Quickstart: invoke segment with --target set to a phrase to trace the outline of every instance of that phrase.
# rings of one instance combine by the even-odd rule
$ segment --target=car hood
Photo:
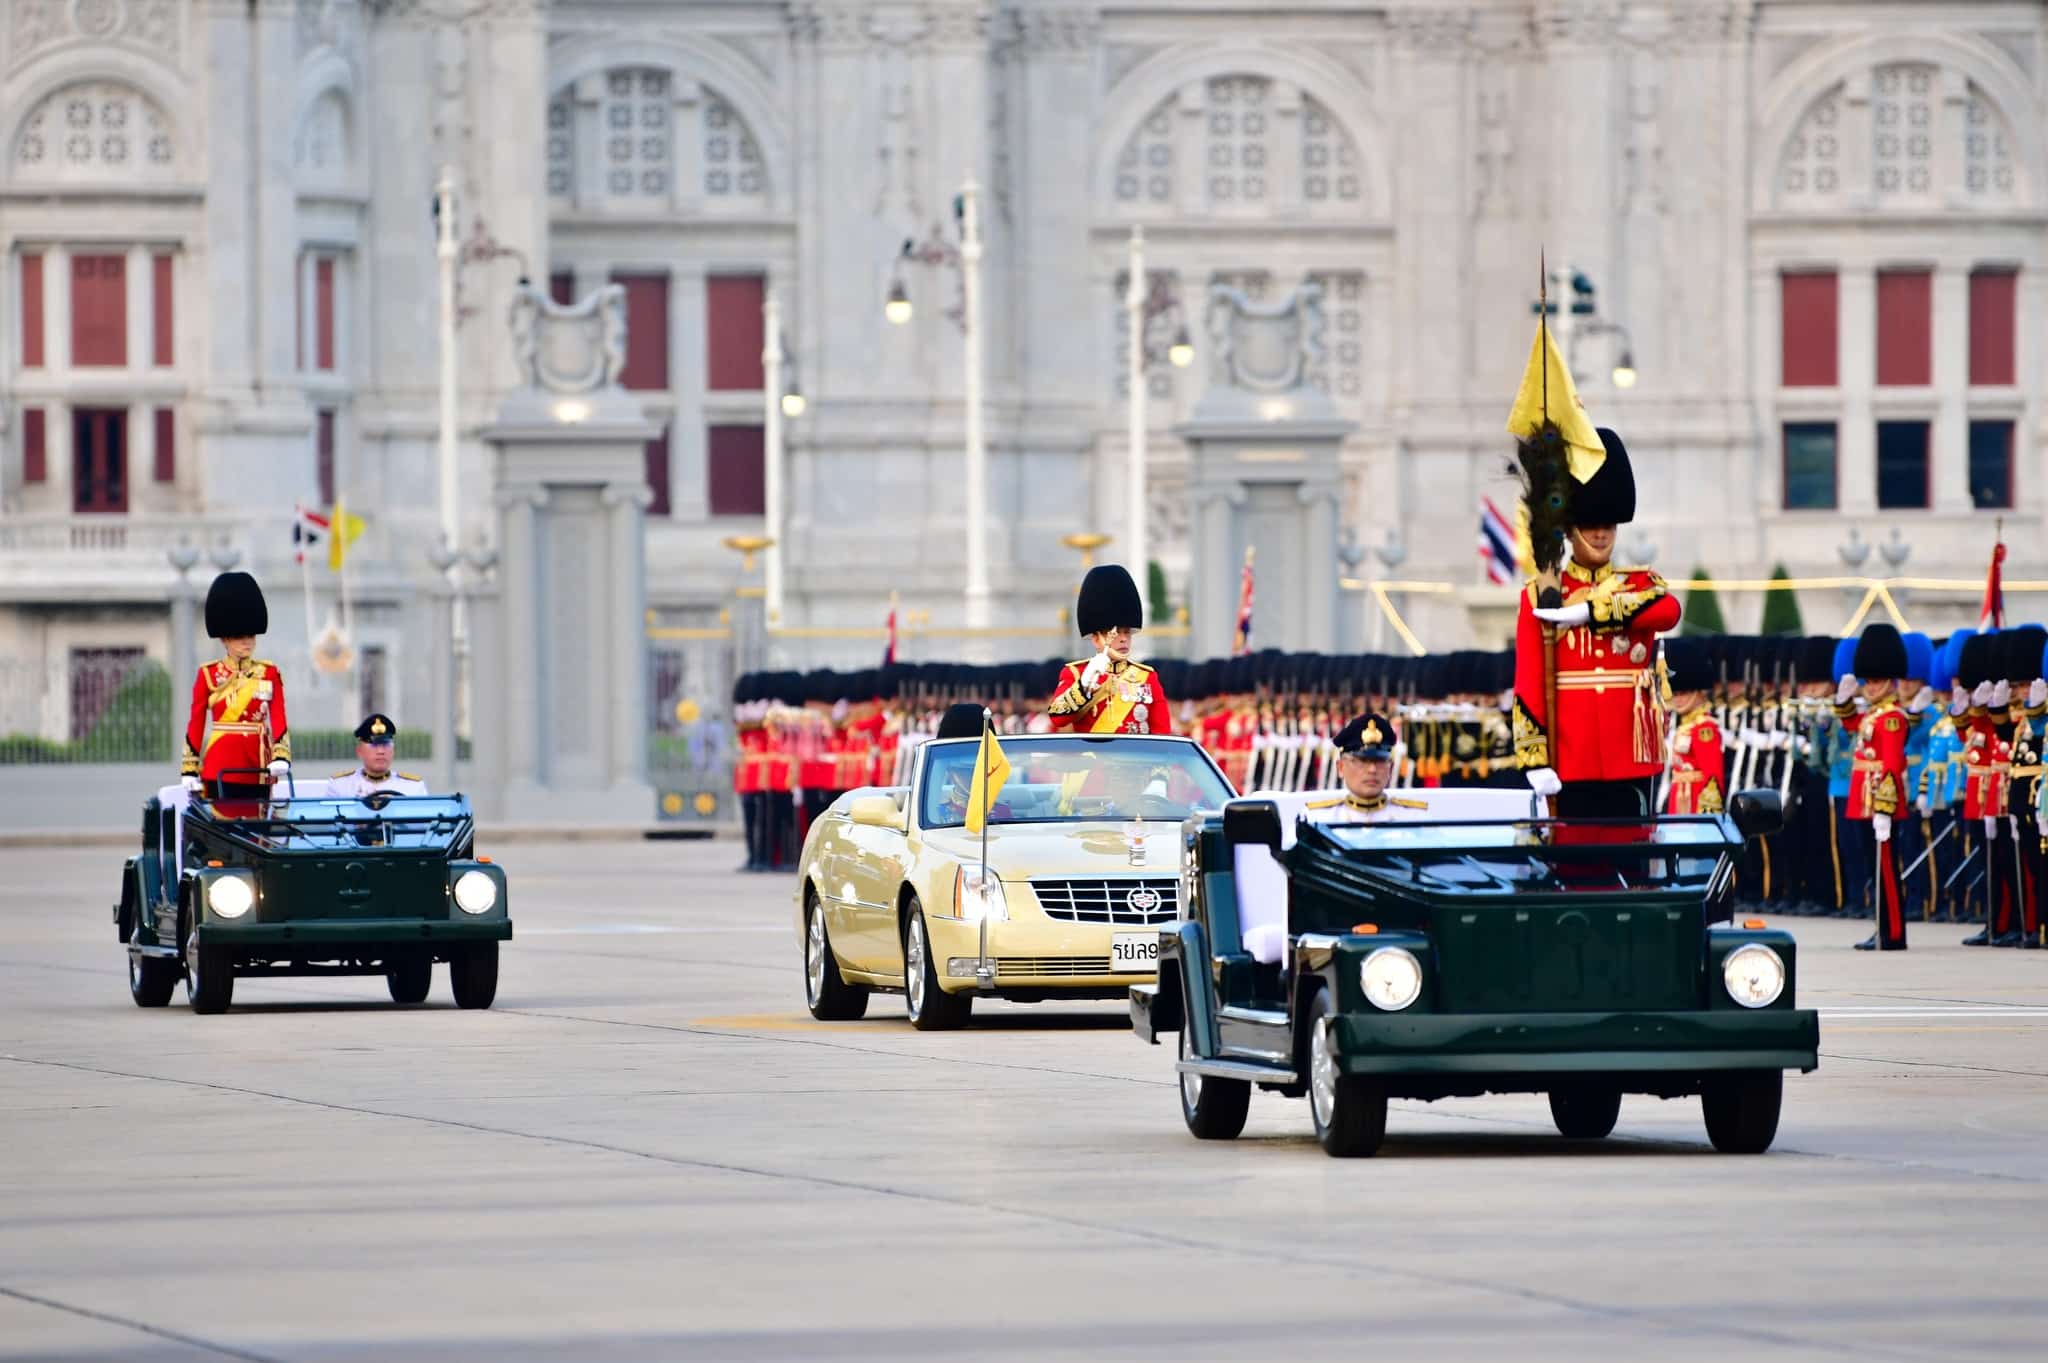
[[[1010,879],[1057,875],[1178,873],[1179,821],[1151,820],[1139,825],[1129,821],[1107,820],[1056,824],[990,825],[987,838],[987,857],[998,875]],[[967,864],[980,861],[982,837],[962,829],[927,830],[923,839],[929,848]],[[1140,826],[1144,831],[1142,859],[1134,863],[1131,832]]]

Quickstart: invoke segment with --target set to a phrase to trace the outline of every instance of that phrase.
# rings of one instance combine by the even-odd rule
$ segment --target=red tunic
[[[766,731],[759,723],[752,723],[738,730],[739,751],[734,769],[734,792],[741,795],[759,793],[765,789],[763,782],[763,758],[767,743]]]
[[[1847,814],[1850,819],[1866,820],[1875,815],[1896,815],[1903,806],[1906,768],[1905,744],[1913,723],[1894,698],[1885,698],[1861,716],[1852,759]],[[1857,721],[1853,705],[1837,706],[1838,717],[1846,727]]]
[[[1112,663],[1110,674],[1092,696],[1083,691],[1080,680],[1090,661],[1085,659],[1064,666],[1048,710],[1055,731],[1106,734],[1172,734],[1171,719],[1165,694],[1155,671],[1135,662]]]
[[[1960,725],[1963,747],[1962,759],[1965,765],[1964,818],[1971,819],[2004,817],[2007,813],[2007,797],[2011,752],[2010,744],[1998,735],[1995,724],[1988,714],[1973,710]]]
[[[1717,814],[1724,809],[1726,785],[1725,756],[1720,731],[1710,712],[1703,707],[1680,724],[1674,744],[1671,769],[1671,783],[1665,812],[1676,815]]]
[[[291,760],[282,674],[274,663],[254,658],[240,662],[227,657],[200,666],[194,682],[180,774],[216,781],[223,772],[263,770],[274,759]],[[243,775],[240,781],[252,784],[267,777]]]
[[[1682,609],[1661,578],[1651,570],[1604,567],[1590,571],[1568,564],[1560,582],[1565,604],[1590,603],[1591,623],[1558,630],[1555,653],[1557,714],[1554,724],[1545,709],[1543,622],[1535,618],[1536,586],[1532,581],[1522,593],[1517,622],[1514,724],[1518,764],[1524,768],[1552,767],[1562,782],[1627,780],[1656,775],[1663,767],[1662,704],[1655,682],[1656,635],[1678,626]]]

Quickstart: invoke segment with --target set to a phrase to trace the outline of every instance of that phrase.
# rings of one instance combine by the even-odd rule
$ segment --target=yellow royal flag
[[[985,720],[964,822],[967,831],[978,833],[984,829],[986,812],[992,809],[1011,772],[1010,764],[992,729]]]
[[[338,500],[333,507],[330,523],[328,565],[331,571],[341,572],[348,548],[365,530],[366,522],[361,518],[347,512]]]
[[[1540,429],[1546,415],[1560,430],[1568,446],[1568,465],[1571,476],[1583,484],[1605,463],[1605,449],[1580,399],[1550,330],[1541,320],[1507,425],[1508,433],[1525,438]]]

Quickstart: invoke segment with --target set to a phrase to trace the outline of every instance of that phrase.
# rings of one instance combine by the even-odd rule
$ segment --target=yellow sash
[[[227,730],[217,726],[238,722],[251,703],[256,699],[261,674],[243,675],[239,674],[228,685],[213,693],[210,699],[226,696],[227,705],[205,738],[205,748],[209,749]]]
[[[1099,705],[1089,730],[1094,733],[1115,733],[1120,731],[1124,721],[1138,702],[1131,700],[1125,700],[1116,695],[1114,688],[1116,674],[1112,673],[1105,683],[1105,689],[1110,691],[1111,698]],[[1150,673],[1140,665],[1130,664],[1132,670],[1142,672],[1149,678]]]

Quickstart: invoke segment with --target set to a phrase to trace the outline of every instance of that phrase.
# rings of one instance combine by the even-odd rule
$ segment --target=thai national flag
[[[295,562],[304,563],[306,550],[310,546],[318,546],[330,528],[331,522],[329,517],[300,505],[295,505],[294,511],[293,536],[295,547]]]
[[[1477,538],[1478,552],[1486,570],[1488,581],[1495,585],[1511,585],[1517,578],[1514,528],[1488,498],[1482,497]]]

